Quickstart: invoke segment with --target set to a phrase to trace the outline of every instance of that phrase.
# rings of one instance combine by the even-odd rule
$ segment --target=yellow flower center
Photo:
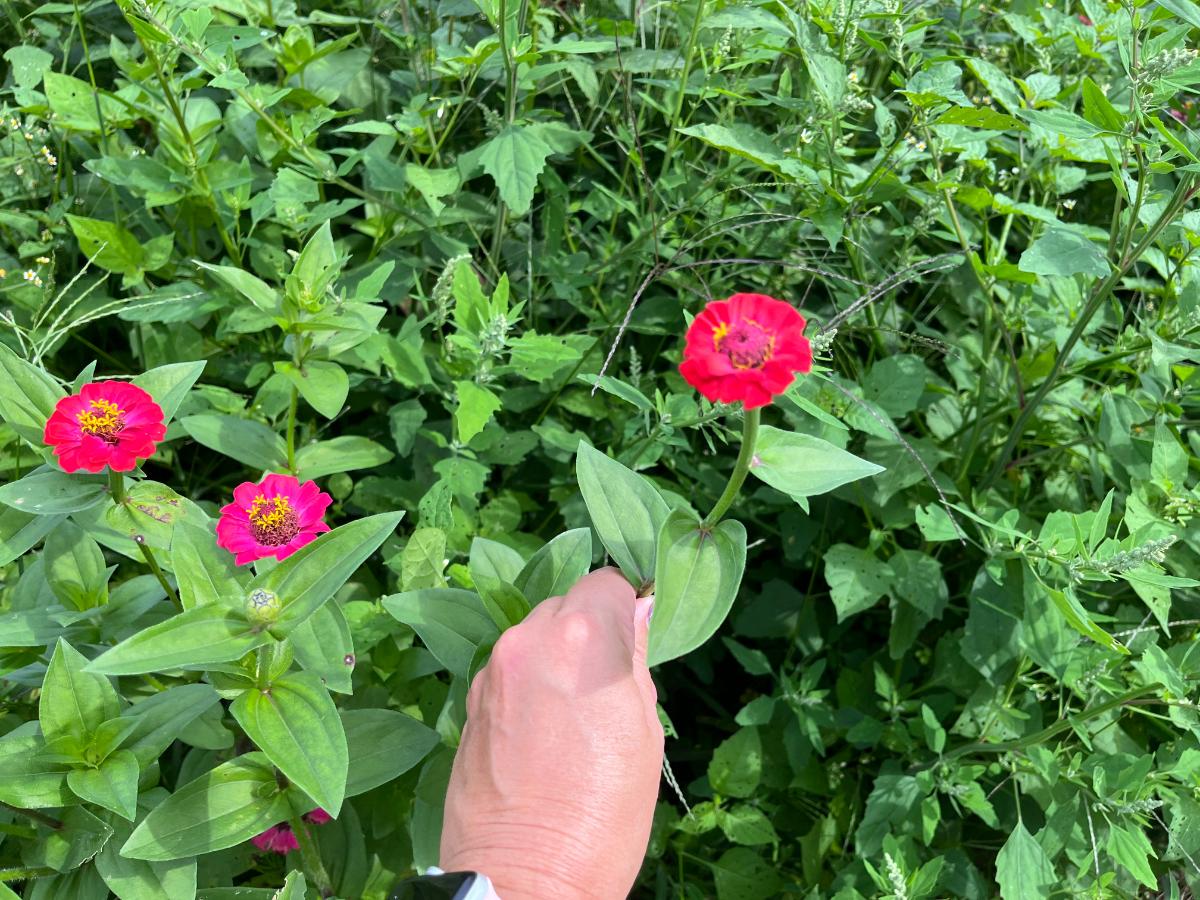
[[[736,369],[760,368],[772,357],[775,347],[776,337],[751,319],[744,319],[736,323],[722,323],[713,331],[714,350],[725,355]]]
[[[110,401],[102,399],[97,399],[89,402],[89,408],[78,413],[77,418],[82,432],[98,437],[109,443],[116,443],[118,435],[124,426],[124,411],[116,404]]]
[[[278,496],[269,499],[260,493],[254,499],[248,513],[251,531],[256,540],[261,544],[269,546],[279,546],[285,544],[295,537],[299,530],[297,514],[291,505],[288,497]]]

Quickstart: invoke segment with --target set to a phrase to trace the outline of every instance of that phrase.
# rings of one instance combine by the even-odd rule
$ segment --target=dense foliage
[[[748,539],[743,584],[717,637],[663,648],[656,669],[671,768],[636,897],[688,898],[1185,897],[1200,883],[1200,717],[1197,713],[1200,417],[1197,158],[1193,0],[918,2],[911,0],[696,0],[658,4],[527,0],[11,2],[4,3],[0,144],[0,468],[0,898],[171,898],[280,896],[382,897],[394,878],[436,862],[441,799],[464,716],[465,687],[501,628],[617,546],[584,491],[624,490],[622,509],[683,523],[676,548],[724,490],[742,434],[741,409],[704,402],[678,374],[684,331],[706,301],[746,290],[782,297],[805,312],[818,366],[763,412],[759,466],[732,508],[710,594]],[[165,441],[130,479],[61,472],[42,435],[57,400],[89,381],[132,376],[170,418]],[[210,530],[236,486],[269,471],[313,479],[332,496],[331,534],[279,564],[235,567]],[[265,853],[249,839],[282,821],[297,833],[297,853]],[[614,556],[627,573],[655,564],[654,532]],[[279,730],[300,722],[308,740],[287,747]]]

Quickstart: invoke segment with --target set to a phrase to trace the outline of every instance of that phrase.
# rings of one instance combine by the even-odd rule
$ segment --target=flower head
[[[85,384],[78,393],[59,400],[45,427],[44,442],[53,448],[63,470],[69,472],[84,470],[97,474],[107,465],[112,471],[126,472],[134,469],[138,460],[152,456],[166,432],[163,410],[145,390],[128,382],[107,381]]]
[[[742,401],[748,410],[764,406],[790,386],[796,372],[811,372],[812,354],[809,341],[802,335],[806,320],[788,303],[760,294],[735,294],[726,300],[710,302],[688,329],[681,373],[685,379],[711,401],[731,402]]]
[[[312,541],[320,534],[331,529],[322,519],[333,497],[321,491],[313,481],[301,483],[293,476],[269,474],[258,484],[248,482],[240,484],[233,492],[234,501],[222,508],[217,528],[218,544],[235,554],[235,564],[242,565],[270,555],[281,561]]]
[[[285,822],[267,829],[250,840],[259,849],[266,852],[274,852],[285,855],[290,852],[299,848],[298,841],[290,826]],[[324,809],[317,807],[303,817],[306,822],[316,825],[323,825],[333,820]]]

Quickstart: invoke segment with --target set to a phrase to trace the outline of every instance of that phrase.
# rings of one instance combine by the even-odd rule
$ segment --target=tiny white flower
[[[1074,209],[1076,204],[1076,200],[1072,199],[1067,199],[1063,201],[1063,205],[1065,209],[1070,210]]]
[[[983,105],[992,105],[992,99],[989,95],[985,95],[982,99]]]
[[[851,83],[858,83],[859,79],[858,73],[854,71],[851,71],[848,76]]]
[[[811,144],[814,138],[814,133],[807,128],[802,130],[799,136],[799,139],[802,144]]]
[[[1010,169],[1010,173],[1013,175],[1018,175],[1020,172],[1020,168],[1015,166]]]
[[[923,152],[926,148],[926,143],[923,141],[918,141],[915,145],[915,149],[919,152]]]

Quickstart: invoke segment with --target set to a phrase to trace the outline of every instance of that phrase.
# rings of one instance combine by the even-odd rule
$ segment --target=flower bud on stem
[[[761,410],[756,408],[744,411],[743,435],[739,455],[724,491],[710,513],[704,520],[701,527],[706,530],[710,530],[718,524],[727,512],[738,495],[751,467],[754,456],[754,452],[761,415]]]

